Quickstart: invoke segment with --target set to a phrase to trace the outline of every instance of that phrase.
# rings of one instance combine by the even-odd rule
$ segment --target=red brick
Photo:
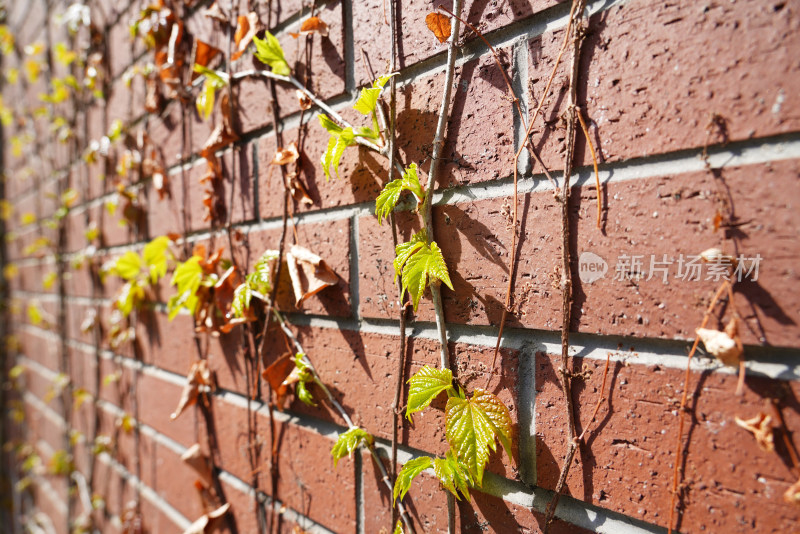
[[[389,45],[391,34],[388,22],[388,12],[384,15],[384,6],[380,0],[371,0],[357,5],[353,11],[354,40],[357,57],[356,76],[357,83],[361,85],[372,82],[358,52],[363,47],[376,75],[383,73],[378,71],[389,64],[391,49]],[[398,29],[397,33],[399,58],[398,65],[401,70],[437,54],[446,54],[447,43],[441,43],[428,28],[425,21],[426,16],[441,5],[452,10],[453,2],[445,0],[404,5],[398,8]],[[508,2],[482,2],[470,0],[463,2],[461,16],[485,34],[517,21],[525,19],[563,0],[512,0]],[[461,39],[468,42],[477,40],[477,36],[462,24]]]
[[[448,524],[447,496],[435,477],[423,472],[413,481],[409,491],[403,501],[407,511],[418,531],[429,533],[446,533]],[[365,532],[392,531],[395,526],[391,524],[392,518],[392,495],[381,478],[380,470],[376,467],[370,454],[365,451],[362,455],[365,517]],[[388,462],[384,462],[389,472]]]
[[[299,213],[343,206],[365,202],[374,203],[383,186],[388,180],[388,160],[359,145],[346,149],[339,166],[340,178],[335,178],[335,172],[330,180],[326,179],[320,161],[327,147],[329,135],[321,126],[315,115],[303,128],[300,145],[300,167],[299,176],[314,203],[310,206],[293,201],[295,213]],[[284,186],[280,168],[270,164],[277,150],[274,135],[270,134],[259,139],[258,151],[259,169],[259,211],[262,219],[281,217],[283,212]],[[344,114],[345,118],[355,124],[364,123],[364,117],[354,112]],[[297,140],[297,129],[282,133],[285,145]],[[294,172],[294,165],[288,165],[288,172]]]
[[[465,533],[493,532],[500,533],[512,532],[527,533],[539,533],[544,531],[544,514],[533,512],[528,508],[505,501],[501,498],[486,494],[476,490],[471,492],[471,498],[469,502],[462,500],[457,502],[458,508],[456,516],[457,531]],[[587,534],[592,531],[561,521],[556,521],[548,531],[557,534]]]
[[[294,305],[295,300],[291,287],[288,270],[284,265],[278,287],[277,301],[280,309],[288,313],[298,311],[310,314],[317,314],[341,317],[351,316],[350,275],[350,250],[349,245],[350,221],[345,219],[332,222],[299,224],[296,229],[299,245],[307,248],[322,258],[339,277],[338,284],[324,289],[302,303],[299,309]],[[247,238],[247,249],[250,254],[247,261],[252,267],[265,251],[270,249],[277,250],[280,243],[280,230],[252,231]],[[290,226],[287,230],[286,251],[290,249],[292,237],[292,230]]]
[[[573,235],[577,235],[577,252],[591,251],[606,259],[610,268],[604,279],[583,285],[573,271],[574,295],[573,328],[591,333],[688,338],[693,336],[718,282],[672,280],[665,286],[660,278],[638,281],[638,287],[612,278],[620,254],[646,254],[645,271],[649,270],[649,256],[654,253],[659,261],[664,253],[676,262],[679,255],[695,255],[715,245],[732,252],[735,248],[713,229],[711,221],[718,206],[712,199],[718,190],[710,173],[698,172],[665,177],[608,184],[604,193],[609,202],[605,235],[595,228],[595,194],[592,187],[574,189],[571,204]],[[730,236],[737,239],[739,252],[747,257],[763,256],[757,283],[745,282],[736,288],[748,298],[740,301],[743,310],[748,301],[756,308],[744,317],[755,333],[762,327],[770,344],[796,346],[799,332],[791,325],[798,322],[789,288],[797,283],[790,265],[797,253],[782,236],[796,227],[785,201],[785,192],[794,190],[799,163],[795,160],[727,169],[721,173],[731,194],[737,221],[750,221]],[[497,199],[435,208],[434,213],[436,239],[442,248],[456,292],[443,288],[447,322],[499,325],[505,295],[509,254],[508,199]],[[558,286],[560,261],[560,206],[550,191],[521,196],[519,206],[523,237],[518,264],[513,324],[549,330],[561,328],[561,295]],[[360,218],[360,313],[367,317],[395,318],[391,303],[396,300],[391,263],[393,256],[388,227],[378,227],[373,216]],[[423,298],[418,316],[424,320],[433,320],[429,297]],[[767,175],[776,188],[762,188],[750,179],[755,174]],[[758,339],[749,331],[742,333],[745,343],[758,343]],[[677,275],[677,262],[670,269],[670,277]],[[412,233],[404,229],[404,240]],[[578,256],[573,248],[573,265]]]
[[[340,2],[332,2],[318,9],[317,15],[330,26],[328,37],[313,36],[311,51],[310,69],[304,60],[303,53],[306,38],[294,39],[285,32],[277,36],[294,77],[303,82],[307,74],[311,76],[310,88],[314,94],[325,100],[344,93],[345,85],[344,19]],[[271,92],[267,80],[260,78],[250,78],[238,82],[239,131],[245,133],[271,125],[273,120]],[[281,118],[300,111],[295,86],[281,82],[276,82],[276,94]],[[236,67],[237,71],[254,69],[259,70],[270,70],[267,66],[249,55],[244,55]],[[289,31],[299,31],[299,23],[288,28]]]
[[[723,373],[693,373],[690,388],[691,399],[687,416],[688,455],[684,469],[689,498],[680,528],[724,532],[785,530],[798,521],[798,510],[783,502],[782,493],[796,480],[779,456],[762,452],[750,434],[735,424],[734,415],[747,420],[767,408],[765,397],[780,397],[788,428],[796,428],[800,422],[796,416],[797,384],[776,385],[774,381],[748,377],[744,396],[735,396],[737,376]],[[609,400],[601,406],[591,435],[572,468],[567,483],[571,495],[578,499],[666,527],[678,420],[676,416],[682,392],[684,370],[618,363],[611,363],[605,395]],[[559,357],[538,353],[536,357],[536,399],[537,485],[550,489],[555,485],[567,444],[563,397],[555,370],[559,365]],[[587,366],[593,373],[589,382],[573,381],[573,400],[578,411],[579,431],[587,424],[599,396],[604,362],[574,358],[571,363],[573,370]]]
[[[355,482],[353,469],[342,466],[333,471],[330,451],[334,442],[328,438],[290,424],[274,421],[278,451],[278,476],[277,495],[272,495],[288,507],[337,532],[355,532]],[[259,415],[255,419],[254,432],[263,439],[256,440],[260,454],[257,465],[252,466],[248,457],[248,430],[246,409],[220,401],[214,403],[215,430],[219,447],[220,463],[228,471],[243,480],[251,481],[253,469],[262,468],[265,474],[260,477],[262,487],[270,494],[269,471],[270,426],[266,416]]]
[[[762,137],[797,130],[800,121],[787,110],[798,109],[800,97],[791,89],[800,77],[800,69],[789,51],[798,46],[800,22],[796,12],[753,0],[712,6],[691,18],[685,14],[697,5],[688,0],[667,5],[656,2],[637,2],[613,7],[592,17],[583,47],[579,100],[592,124],[592,139],[605,161],[617,161],[722,142]],[[560,68],[561,74],[553,84],[544,113],[549,126],[543,131],[540,122],[534,129],[533,138],[544,162],[552,169],[563,168],[563,127],[558,118],[566,108],[565,75],[569,62],[565,60]],[[529,78],[537,102],[549,76],[563,39],[563,29],[530,41],[531,59]],[[721,137],[714,127],[710,136],[707,129],[713,113],[719,114],[726,124],[727,135]],[[590,155],[578,145],[584,164],[591,163]],[[725,44],[734,41],[741,46],[730,47]],[[637,36],[633,47],[631,36]],[[553,110],[553,101],[560,104]]]
[[[296,327],[298,340],[314,364],[321,378],[355,423],[379,438],[390,440],[392,436],[392,421],[391,404],[395,392],[399,338],[392,336],[360,333],[356,331]],[[443,396],[434,401],[431,408],[413,415],[413,425],[403,420],[399,438],[403,444],[444,456],[449,448],[444,435],[445,422],[444,411],[446,400]],[[450,352],[457,372],[456,377],[468,391],[486,387],[487,369],[492,361],[493,350],[462,344],[450,344]],[[515,372],[518,368],[518,355],[515,351],[502,350],[495,367],[502,370],[502,376],[493,375],[488,390],[494,393],[509,407],[513,421],[517,420],[517,385]],[[438,342],[419,338],[409,338],[407,362],[404,372],[406,380],[424,365],[437,366],[440,358]],[[324,401],[317,407],[308,407],[295,398],[288,408],[294,413],[302,413],[314,417],[323,417],[338,424],[344,424],[338,413]],[[514,478],[516,474],[516,445],[513,449],[515,457],[513,466],[503,452],[493,455],[488,470]],[[276,339],[268,345],[270,362],[286,351],[282,340]],[[317,401],[323,400],[323,393],[314,386],[312,393]],[[405,404],[408,393],[407,385],[403,386],[401,405]],[[383,399],[377,403],[366,399]]]

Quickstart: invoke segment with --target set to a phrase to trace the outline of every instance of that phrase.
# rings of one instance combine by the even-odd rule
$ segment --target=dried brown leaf
[[[737,425],[747,430],[753,434],[760,448],[766,452],[774,452],[774,442],[773,429],[771,425],[772,417],[764,412],[759,412],[759,414],[753,418],[748,420],[743,420],[735,416],[735,421]]]
[[[243,55],[253,38],[260,30],[261,26],[257,12],[252,12],[247,15],[238,17],[238,26],[234,37],[236,49],[236,51],[232,56],[231,60],[236,61]]]
[[[784,499],[787,503],[796,505],[800,505],[800,480],[799,480],[788,488],[784,495]]]
[[[161,100],[161,94],[159,84],[155,74],[150,74],[145,80],[145,110],[150,113],[154,113],[160,110]]]
[[[210,534],[218,528],[224,516],[228,511],[230,507],[230,503],[227,503],[217,509],[202,516],[186,529],[183,534]]]
[[[218,21],[222,23],[228,23],[228,17],[222,10],[219,6],[217,1],[208,8],[203,11],[203,15],[207,17]]]
[[[329,35],[329,28],[327,24],[318,17],[311,17],[303,22],[298,33],[290,32],[290,35],[294,38],[296,38],[314,33],[318,33],[320,36],[325,37]]]
[[[213,375],[208,366],[207,360],[199,360],[192,365],[187,376],[187,382],[184,388],[176,410],[170,415],[170,419],[174,420],[182,414],[186,408],[196,403],[199,393],[199,386],[205,386],[214,389],[214,380]]]
[[[294,140],[288,147],[278,149],[270,164],[283,165],[295,162],[299,157],[297,144]]]
[[[449,17],[446,16],[438,12],[432,12],[427,15],[425,21],[427,26],[434,34],[441,43],[443,43],[451,36],[451,23]]]
[[[735,367],[739,365],[740,357],[742,353],[742,349],[739,343],[728,333],[711,329],[699,328],[695,331],[705,345],[706,350],[717,358],[725,365]]]
[[[303,92],[299,90],[295,90],[298,99],[300,110],[306,110],[310,109],[313,105],[313,101]]]
[[[295,201],[305,204],[309,206],[313,205],[313,201],[309,194],[305,185],[296,175],[290,176],[289,183],[290,193]]]
[[[296,367],[294,361],[293,357],[289,352],[280,357],[262,372],[262,378],[268,382],[272,390],[276,395],[276,406],[282,410],[285,404],[285,400],[289,391],[289,387],[285,382]]]
[[[287,264],[296,300],[295,306],[300,306],[304,300],[327,287],[338,284],[338,276],[319,256],[302,247],[294,245],[286,255]]]
[[[200,480],[207,488],[212,484],[212,469],[210,460],[208,456],[202,453],[199,444],[196,444],[191,447],[181,456],[181,460],[194,469],[200,478]]]

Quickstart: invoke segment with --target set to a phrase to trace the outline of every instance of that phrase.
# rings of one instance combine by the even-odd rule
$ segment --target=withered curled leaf
[[[438,12],[432,12],[427,15],[425,21],[427,26],[434,34],[441,43],[443,43],[451,36],[451,23],[449,17]]]
[[[231,60],[236,61],[243,55],[255,35],[260,31],[261,26],[257,12],[250,12],[247,16],[238,16],[238,26],[234,38],[236,49],[235,53],[232,55]]]
[[[296,300],[296,306],[300,306],[304,300],[320,291],[326,287],[336,285],[338,281],[338,276],[319,256],[302,247],[294,245],[286,255],[287,264]]]
[[[310,109],[313,105],[313,101],[303,92],[299,90],[295,90],[298,99],[300,110],[306,110]]]
[[[304,21],[301,25],[299,33],[290,32],[290,35],[294,38],[296,38],[314,33],[318,33],[320,36],[324,37],[328,36],[329,30],[328,25],[318,17],[314,16]]]
[[[283,165],[295,162],[299,157],[299,153],[296,141],[294,141],[287,146],[288,147],[278,149],[270,164]]]
[[[262,376],[270,385],[271,389],[276,395],[276,405],[278,409],[282,410],[289,390],[289,385],[285,382],[296,367],[294,361],[293,354],[287,353],[280,357],[262,372]]]
[[[199,393],[200,386],[205,386],[213,388],[214,383],[212,374],[208,366],[207,360],[200,360],[192,365],[187,376],[187,382],[184,388],[176,410],[170,415],[170,419],[174,420],[181,415],[186,408],[196,403]]]
[[[771,425],[772,420],[771,416],[760,411],[754,418],[746,420],[735,417],[735,421],[737,425],[747,430],[753,434],[760,448],[766,452],[774,452],[774,442],[773,429]]]
[[[304,183],[293,172],[293,175],[289,177],[289,186],[290,192],[294,200],[309,206],[313,205],[313,201]]]
[[[788,488],[784,495],[784,501],[790,504],[800,505],[800,480],[799,480]]]
[[[740,357],[742,353],[742,349],[739,343],[728,333],[711,329],[699,328],[695,331],[704,344],[707,351],[713,355],[725,365],[735,367],[739,365]]]
[[[202,516],[193,523],[185,530],[183,534],[210,534],[218,528],[224,515],[228,512],[231,504],[227,503],[217,509]]]
[[[201,452],[200,444],[194,444],[181,456],[181,460],[195,470],[199,477],[201,482],[208,488],[212,482],[212,472],[211,463],[209,457]]]

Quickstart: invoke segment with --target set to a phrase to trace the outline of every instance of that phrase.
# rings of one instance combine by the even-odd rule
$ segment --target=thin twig
[[[678,488],[680,481],[680,460],[683,450],[683,435],[685,418],[686,404],[688,396],[688,389],[691,373],[691,362],[699,344],[700,338],[696,336],[687,358],[687,364],[685,374],[683,390],[679,412],[679,422],[676,440],[675,462],[673,472],[673,480],[672,489],[670,497],[670,512],[668,524],[668,533],[672,533],[675,508],[675,503],[678,493]],[[705,328],[718,301],[729,283],[726,279],[720,286],[711,301],[704,315],[700,328]]]
[[[437,182],[441,154],[444,144],[444,135],[448,120],[456,57],[456,47],[460,26],[460,19],[454,15],[452,25],[452,32],[448,46],[447,63],[443,94],[438,116],[438,122],[433,141],[430,170],[424,200],[420,211],[429,241],[434,241],[432,211],[432,194]],[[436,281],[430,285],[441,349],[440,365],[442,369],[450,369],[450,362],[444,313],[441,294],[440,283]],[[459,14],[461,10],[462,0],[454,0],[453,13]]]
[[[588,145],[592,158],[596,183],[597,199],[597,217],[596,224],[598,229],[601,229],[602,213],[602,192],[600,183],[597,158],[593,144],[590,138],[588,129],[583,117],[582,111],[580,107],[576,107],[576,114]]]
[[[565,400],[568,433],[570,440],[567,452],[553,496],[545,511],[544,530],[546,534],[552,521],[575,453],[579,445],[576,432],[574,409],[571,390],[571,378],[569,372],[569,334],[571,323],[572,293],[572,278],[570,254],[569,208],[570,180],[572,174],[576,132],[577,81],[579,74],[579,60],[581,47],[582,31],[580,24],[586,0],[574,0],[573,4],[571,29],[572,43],[572,56],[569,83],[568,106],[566,112],[566,150],[564,164],[564,174],[561,195],[562,265],[561,281],[562,297],[562,321],[560,369],[562,388]]]
[[[273,310],[273,314],[284,333],[291,341],[295,348],[297,353],[303,354],[303,362],[309,369],[312,373],[314,383],[321,389],[330,405],[335,409],[340,416],[345,422],[349,429],[358,428],[352,421],[350,417],[341,405],[334,397],[330,391],[321,379],[313,363],[305,352],[292,331],[288,327],[285,319],[277,310]],[[366,446],[370,451],[375,462],[381,472],[383,480],[390,492],[393,492],[393,485],[383,464],[376,452],[373,445]],[[404,523],[411,533],[415,532],[411,521],[401,500],[397,500],[397,507]]]

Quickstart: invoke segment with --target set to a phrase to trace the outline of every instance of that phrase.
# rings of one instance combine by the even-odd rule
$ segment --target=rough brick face
[[[33,81],[26,67],[31,43],[88,44],[86,27],[73,37],[56,17],[70,6],[39,1],[9,5],[7,22],[19,49],[3,56],[2,106],[13,114],[2,127],[4,274],[9,286],[0,327],[8,363],[1,399],[8,421],[2,471],[30,488],[22,493],[20,519],[45,514],[59,533],[75,530],[82,496],[66,476],[51,473],[58,456],[67,453],[101,507],[91,513],[95,530],[127,532],[138,511],[146,533],[179,533],[223,501],[232,506],[220,532],[392,532],[392,495],[369,451],[362,449],[333,465],[331,449],[350,423],[369,432],[387,471],[395,415],[399,415],[399,461],[448,454],[444,394],[407,420],[408,378],[425,366],[439,366],[441,349],[430,289],[414,312],[406,306],[405,354],[400,354],[400,301],[394,269],[395,239],[391,222],[374,217],[376,196],[400,174],[390,171],[386,153],[352,145],[342,153],[338,176],[326,179],[321,163],[331,136],[320,124],[318,107],[302,110],[294,85],[257,76],[242,77],[218,92],[210,118],[201,119],[194,104],[203,79],[153,113],[147,113],[145,76],[154,64],[153,50],[129,32],[145,4],[105,1],[88,3],[107,71],[102,93],[52,104],[42,100],[54,77],[83,79],[84,64],[54,61]],[[568,213],[572,285],[569,362],[577,430],[592,426],[571,467],[550,532],[635,534],[675,528],[682,532],[792,532],[800,519],[800,510],[783,499],[799,474],[792,460],[800,421],[799,215],[800,189],[800,12],[792,2],[744,0],[712,3],[614,0],[589,3],[577,66],[576,101],[597,154],[603,201],[600,228],[596,223],[597,192],[585,133],[578,131]],[[508,407],[514,433],[510,456],[500,447],[489,456],[483,488],[470,488],[470,499],[450,500],[432,469],[418,475],[404,500],[417,532],[541,533],[570,439],[561,382],[562,270],[562,206],[546,173],[527,148],[518,163],[518,228],[512,229],[515,156],[531,119],[531,145],[562,188],[572,52],[568,47],[556,68],[571,4],[563,0],[464,1],[461,15],[491,42],[514,92],[482,39],[461,25],[431,223],[455,290],[441,286],[447,345],[455,383],[468,394],[487,388]],[[200,41],[222,50],[210,66],[227,74],[228,47],[235,49],[236,18],[252,10],[280,43],[293,76],[355,128],[372,126],[372,118],[352,109],[361,89],[391,69],[388,9],[396,5],[396,152],[400,165],[416,164],[426,190],[446,76],[446,48],[426,27],[425,16],[453,1],[328,0],[218,1],[224,22],[208,16],[209,2],[172,2],[190,49]],[[185,310],[168,319],[173,267],[201,244],[248,275],[264,251],[299,245],[320,256],[336,274],[336,283],[297,305],[286,263],[275,281],[275,308],[255,304],[253,321],[221,332],[206,333]],[[746,363],[743,393],[737,396],[738,370],[721,366],[701,343],[690,368],[682,456],[675,451],[689,345],[720,282],[707,265],[683,278],[684,262],[714,246],[735,257],[760,258],[758,269],[725,293],[706,327],[721,328],[736,315]],[[140,254],[149,240],[170,234],[168,274],[145,291],[145,304],[118,324],[132,339],[114,346],[109,337],[126,282],[108,269],[129,250]],[[302,349],[346,418],[315,382],[307,384],[316,406],[303,403],[292,379],[282,405],[261,374],[267,366]],[[146,138],[167,174],[164,199],[135,163],[124,177],[116,171],[124,153]],[[231,90],[236,141],[215,153],[221,172],[211,179],[202,149],[223,119],[219,101]],[[215,379],[177,419],[172,419],[193,364],[204,358]],[[410,193],[403,193],[395,213],[397,244],[406,242],[425,225]],[[737,421],[767,414],[776,452],[766,452]],[[196,443],[210,460],[214,475],[211,489],[179,457]],[[89,161],[87,147],[108,135],[118,119],[126,135]],[[229,72],[267,71],[250,46]],[[669,525],[674,462],[681,468],[680,512]],[[328,34],[292,36],[314,14],[328,25]],[[516,264],[504,335],[494,358],[513,257]],[[281,167],[272,163],[277,152],[298,142],[299,159]],[[298,345],[273,320],[265,327],[265,313],[277,310]],[[126,211],[124,194],[134,194],[142,212]],[[79,197],[67,210],[60,209],[68,187]],[[222,268],[204,278],[204,292],[214,287]],[[310,201],[286,190],[300,181]],[[378,104],[388,116],[391,101],[387,90]],[[611,355],[606,387],[601,390],[606,355]],[[387,147],[385,129],[374,144]]]

